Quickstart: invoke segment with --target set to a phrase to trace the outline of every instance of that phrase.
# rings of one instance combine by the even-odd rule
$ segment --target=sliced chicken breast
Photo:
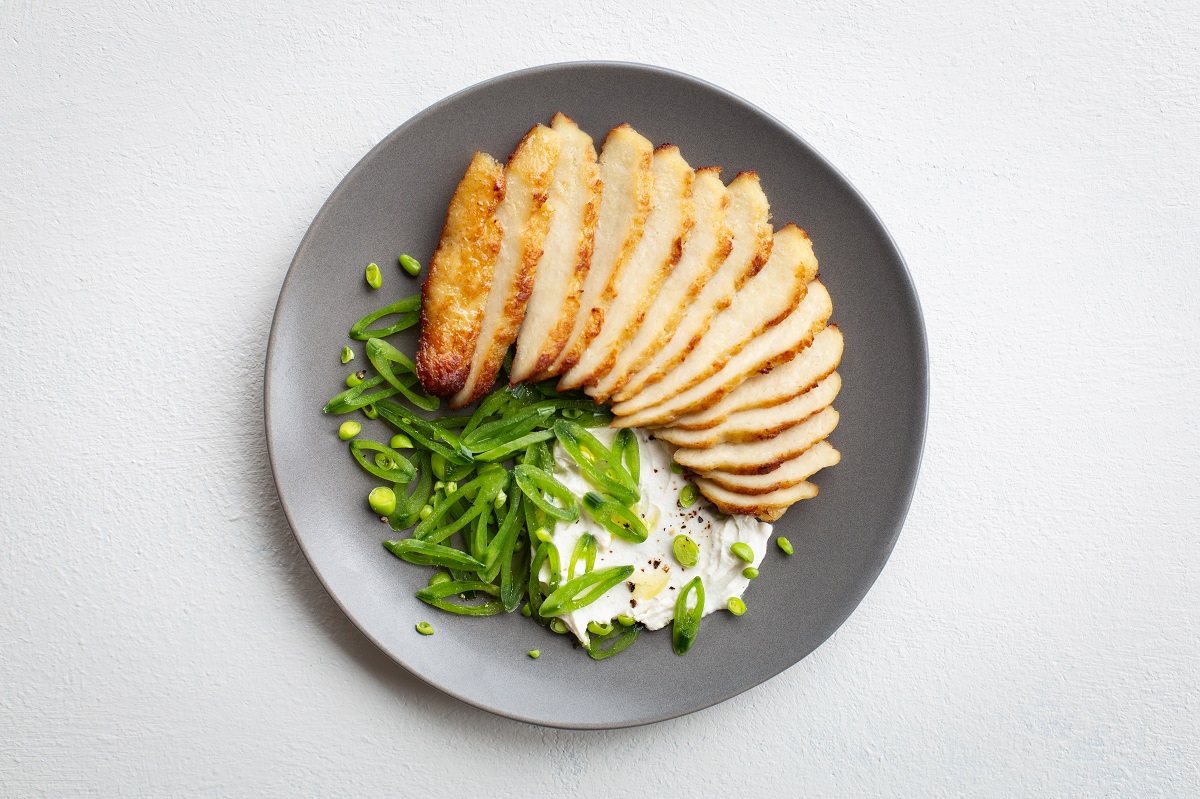
[[[440,396],[448,396],[462,389],[468,378],[473,353],[483,322],[484,311],[492,281],[494,263],[501,243],[501,228],[495,213],[505,193],[503,167],[488,154],[476,152],[450,202],[438,246],[430,262],[428,275],[422,287],[421,329],[416,358],[416,373],[425,390]]]
[[[616,355],[636,331],[660,286],[680,258],[684,241],[693,224],[692,192],[694,173],[674,145],[664,145],[655,151],[651,166],[653,178],[653,203],[641,238],[618,278],[616,297],[607,309],[600,331],[591,341],[574,368],[565,374],[558,386],[563,389],[594,385],[614,364]]]
[[[701,411],[716,403],[756,373],[773,368],[790,361],[809,346],[817,333],[826,326],[832,307],[829,295],[819,280],[810,282],[807,295],[797,308],[779,324],[760,334],[735,355],[718,371],[698,384],[654,406],[626,415],[619,415],[613,425],[619,427],[667,426],[685,414]],[[613,407],[614,413],[623,414],[625,406],[622,402]]]
[[[591,138],[569,118],[559,112],[550,125],[562,138],[562,146],[546,203],[551,207],[550,225],[544,240],[542,256],[535,267],[536,277],[518,335],[510,380],[514,384],[531,378],[551,365],[562,351],[574,323],[584,278],[590,266],[600,192],[600,184],[596,155]]]
[[[697,171],[693,189],[695,223],[685,242],[680,260],[663,283],[661,289],[653,299],[644,322],[631,339],[617,354],[614,366],[589,393],[596,401],[605,401],[626,383],[631,375],[645,366],[672,336],[689,305],[729,254],[732,247],[732,235],[725,218],[729,202],[727,188],[719,177],[720,169],[715,166]]]
[[[705,448],[728,442],[747,442],[770,438],[803,421],[813,414],[832,404],[841,388],[841,377],[835,371],[810,390],[786,402],[765,408],[740,411],[732,414],[723,422],[713,427],[699,430],[682,430],[671,427],[662,428],[655,431],[654,436],[680,447]]]
[[[801,454],[785,462],[775,469],[762,475],[740,475],[717,471],[705,473],[704,478],[728,490],[745,495],[761,495],[788,488],[806,480],[822,469],[830,467],[840,462],[841,454],[827,441],[820,441]]]
[[[816,334],[810,345],[789,361],[749,378],[707,409],[682,416],[670,424],[673,430],[701,430],[719,425],[731,415],[741,411],[763,408],[782,403],[808,391],[819,382],[834,372],[839,365],[843,351],[843,337],[837,326],[831,324]]]
[[[766,266],[744,285],[727,308],[716,316],[703,336],[687,356],[659,381],[646,386],[632,398],[614,405],[613,412],[621,416],[630,415],[661,404],[681,394],[720,370],[729,360],[758,337],[791,314],[806,296],[809,282],[816,273],[817,265],[808,236],[797,227],[789,224],[776,233],[771,257]]]
[[[584,280],[575,322],[563,349],[552,365],[536,379],[544,379],[571,370],[579,360],[583,351],[600,330],[606,311],[616,294],[617,284],[623,268],[642,237],[652,203],[653,181],[651,169],[654,146],[626,123],[612,130],[606,138],[599,159],[599,174],[602,186],[591,264]]]
[[[756,495],[746,495],[731,491],[707,479],[697,477],[696,484],[701,494],[711,501],[722,513],[756,515],[761,521],[772,522],[777,521],[789,507],[797,502],[817,496],[818,489],[813,483],[804,482],[766,494]]]
[[[836,427],[840,415],[830,406],[768,440],[750,442],[726,443],[703,449],[680,448],[673,457],[679,465],[700,473],[719,471],[735,474],[763,474],[777,468],[786,461],[804,452],[816,443],[828,437]]]
[[[515,339],[525,313],[526,304],[533,287],[535,272],[549,225],[551,210],[546,200],[562,145],[562,136],[544,125],[536,125],[524,138],[510,157],[505,170],[505,194],[496,211],[502,234],[501,243],[494,265],[492,282],[466,383],[451,399],[450,408],[456,409],[472,403],[491,391],[506,352]]]
[[[742,172],[727,187],[729,203],[725,218],[733,237],[731,252],[685,310],[678,326],[667,343],[651,356],[648,362],[628,378],[624,386],[613,395],[616,401],[628,401],[649,383],[661,381],[694,347],[708,328],[713,316],[728,306],[736,292],[768,262],[773,242],[769,205],[755,172]]]

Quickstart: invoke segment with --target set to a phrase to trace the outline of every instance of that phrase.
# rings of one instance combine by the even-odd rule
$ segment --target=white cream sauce
[[[726,608],[727,600],[743,595],[750,581],[741,574],[747,566],[759,567],[770,539],[773,527],[750,516],[737,515],[721,518],[715,508],[702,498],[689,508],[680,508],[678,498],[687,483],[684,476],[671,473],[671,447],[636,429],[641,458],[640,490],[642,497],[635,509],[650,531],[646,541],[636,544],[612,535],[583,508],[578,521],[559,524],[552,539],[560,554],[563,581],[575,546],[585,532],[594,536],[598,545],[595,568],[633,564],[635,571],[628,581],[615,586],[590,605],[561,617],[568,627],[583,643],[588,641],[587,624],[593,621],[605,623],[624,613],[652,629],[660,629],[673,621],[677,594],[694,576],[701,575],[705,593],[705,614]],[[577,497],[596,489],[585,479],[576,463],[561,446],[554,447],[555,474]],[[672,541],[676,534],[687,534],[700,547],[696,566],[683,567],[673,555]],[[730,552],[730,546],[738,541],[748,544],[754,552],[753,563],[745,563]],[[617,431],[602,428],[590,431],[609,447]],[[544,567],[543,582],[549,578],[548,567]]]

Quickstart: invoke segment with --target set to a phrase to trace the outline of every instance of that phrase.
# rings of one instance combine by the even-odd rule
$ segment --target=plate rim
[[[625,729],[657,723],[706,710],[772,680],[822,647],[845,623],[875,586],[906,524],[920,476],[928,432],[930,381],[928,333],[919,296],[908,264],[886,224],[857,186],[835,165],[794,130],[762,108],[727,89],[680,70],[642,62],[618,60],[578,60],[542,64],[502,73],[458,89],[409,117],[367,151],[343,177],[321,205],[303,235],[284,276],[273,310],[263,370],[264,429],[269,463],[279,502],[293,537],[322,588],[352,624],[397,666],[426,684],[459,701],[499,717],[550,728],[580,730]],[[620,722],[586,723],[572,724],[501,710],[471,698],[416,671],[399,659],[355,616],[329,584],[300,535],[282,490],[271,431],[272,363],[278,342],[281,304],[296,273],[297,266],[320,222],[361,170],[367,169],[383,149],[413,126],[465,95],[500,83],[539,73],[599,67],[615,67],[694,83],[759,116],[784,133],[831,172],[868,213],[897,259],[903,299],[915,322],[917,363],[922,378],[917,383],[921,402],[913,472],[902,501],[898,521],[863,594],[853,604],[844,618],[804,656],[757,682],[726,693],[708,703],[680,711],[670,711]]]

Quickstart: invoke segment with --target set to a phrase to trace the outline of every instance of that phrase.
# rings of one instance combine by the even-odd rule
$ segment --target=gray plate
[[[399,127],[361,160],[322,207],[295,255],[279,296],[268,349],[265,397],[267,434],[275,480],[289,522],[315,572],[342,609],[380,648],[419,678],[479,708],[532,723],[573,728],[613,728],[664,720],[716,704],[774,676],[817,648],[854,610],[882,569],[902,526],[915,484],[927,420],[927,351],[918,300],[902,259],[880,221],[844,177],[793,133],[756,107],[705,82],[660,68],[618,63],[574,63],[540,67],[495,78],[445,99]],[[694,649],[684,658],[672,654],[669,632],[646,633],[627,653],[594,663],[565,636],[555,636],[517,614],[480,619],[451,617],[413,598],[431,572],[399,561],[379,546],[388,529],[366,508],[365,497],[375,481],[354,464],[335,432],[341,419],[323,416],[320,409],[351,370],[337,359],[352,321],[419,287],[394,265],[398,252],[409,252],[427,264],[439,234],[447,203],[472,153],[479,148],[503,160],[531,125],[562,110],[600,143],[609,128],[626,121],[653,141],[676,143],[692,166],[722,165],[727,181],[744,169],[760,173],[777,227],[792,220],[810,232],[845,340],[844,387],[837,402],[842,421],[831,440],[843,452],[842,464],[817,476],[821,495],[790,510],[776,528],[796,545],[791,559],[772,549],[745,598],[751,610],[740,619],[721,612],[705,619]],[[373,260],[384,268],[384,289],[374,293],[365,286],[362,269]],[[422,638],[412,628],[419,620],[432,620],[438,634]],[[412,352],[415,335],[396,344]],[[532,647],[543,651],[537,662],[525,656]],[[366,364],[360,344],[354,366]]]

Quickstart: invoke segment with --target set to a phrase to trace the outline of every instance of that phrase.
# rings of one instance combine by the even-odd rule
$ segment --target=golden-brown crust
[[[711,501],[722,513],[753,515],[764,521],[771,522],[778,520],[789,507],[797,502],[813,498],[818,495],[818,487],[805,481],[766,495],[745,495],[732,492],[704,478],[697,478],[695,482],[701,494]]]
[[[635,331],[643,324],[652,297],[671,270],[675,268],[682,254],[683,243],[695,221],[689,214],[679,237],[672,242],[670,253],[660,276],[635,315],[630,322],[628,335],[624,336],[621,343],[612,349],[596,368],[587,384],[592,386],[607,375],[615,365],[620,353],[621,346],[629,341]],[[610,394],[598,392],[593,398],[596,402],[606,402]]]
[[[579,361],[588,344],[598,335],[605,317],[605,311],[615,297],[622,269],[642,237],[646,220],[651,210],[653,193],[653,184],[650,168],[653,157],[653,150],[648,148],[641,156],[638,167],[633,173],[636,180],[634,187],[635,196],[634,211],[627,235],[622,244],[612,272],[592,308],[588,310],[584,328],[566,352],[562,354],[560,362],[550,370],[550,375],[565,374],[571,371]],[[610,131],[605,141],[604,147],[614,135],[636,133],[628,123],[623,123]],[[575,389],[582,385],[582,381],[576,381],[569,385],[560,380],[559,390]]]
[[[719,471],[706,472],[701,476],[721,487],[742,495],[752,496],[768,494],[779,490],[786,489],[806,481],[819,471],[837,465],[841,460],[841,454],[826,439],[815,444],[803,453],[762,475],[740,475]],[[796,465],[803,460],[809,460],[806,464],[788,474],[787,465]]]
[[[730,474],[759,475],[773,471],[785,462],[802,454],[816,443],[830,437],[840,418],[834,406],[828,406],[801,423],[789,428],[787,432],[795,430],[796,435],[776,437],[775,451],[767,454],[761,450],[770,449],[764,446],[765,442],[746,442],[699,449],[682,448],[676,451],[674,460],[682,466],[697,472],[722,471]],[[736,450],[744,462],[737,462],[732,459],[717,463],[704,463],[705,453],[710,461],[715,457],[711,450],[718,450],[726,457]]]
[[[701,412],[710,408],[738,387],[749,376],[743,376],[742,380],[729,382],[716,388],[700,401],[684,408],[653,416],[653,408],[623,417],[617,417],[610,426],[615,427],[660,427],[673,423],[682,416]],[[826,324],[824,320],[819,320],[813,324],[806,336],[794,347],[774,357],[764,368],[773,368],[789,361],[811,344],[813,338]]]
[[[449,407],[455,410],[476,401],[491,391],[507,350],[516,338],[534,282],[537,264],[542,254],[542,245],[551,219],[551,209],[546,203],[555,165],[561,149],[561,137],[544,125],[534,125],[511,154],[505,170],[507,203],[518,200],[521,191],[529,191],[529,212],[516,236],[520,251],[515,273],[507,285],[493,285],[492,291],[507,291],[507,298],[489,342],[479,341],[477,347],[487,347],[487,353],[475,353],[474,360],[478,369],[475,381],[453,397]],[[503,235],[514,235],[506,230]]]
[[[695,431],[711,428],[721,424],[733,413],[771,407],[789,401],[814,387],[837,369],[841,361],[841,351],[842,343],[839,331],[838,336],[838,353],[832,360],[824,364],[808,379],[801,383],[796,383],[793,391],[783,394],[764,394],[757,398],[749,397],[745,402],[721,415],[715,415],[711,418],[694,421],[688,421],[715,406],[724,396],[700,409],[674,421],[672,425],[682,430]],[[817,336],[822,334],[824,329],[815,332],[809,341],[772,360],[769,364],[759,369],[754,376],[764,374],[797,358],[809,347],[813,345]],[[838,324],[830,323],[825,326],[837,332]],[[739,384],[739,390],[745,384]]]
[[[619,401],[630,398],[622,391],[633,377],[649,364],[654,357],[668,342],[678,328],[680,322],[703,287],[724,261],[732,249],[732,232],[726,223],[725,214],[730,202],[727,192],[719,177],[720,167],[707,167],[696,171],[694,187],[704,179],[714,180],[720,191],[720,200],[716,210],[716,218],[711,220],[716,229],[713,249],[695,271],[678,301],[662,315],[656,313],[654,338],[641,344],[641,333],[645,328],[639,330],[630,342],[640,347],[640,353],[626,367],[622,367],[622,375],[611,382],[603,393],[597,393],[594,398],[605,400],[615,399]],[[699,220],[698,210],[689,236],[695,235],[695,227]],[[674,267],[679,270],[679,263],[683,258],[682,250]],[[685,240],[684,249],[691,245]],[[667,281],[675,279],[668,276]]]
[[[758,242],[757,250],[748,270],[742,275],[736,284],[735,293],[750,279],[759,273],[769,260],[772,250],[774,237],[769,226],[757,230]],[[747,170],[737,174],[735,180],[745,177],[760,183],[760,177],[756,171]],[[783,227],[796,227],[793,223],[789,223]]]
[[[835,372],[811,391],[799,395],[790,402],[761,409],[741,411],[730,415],[724,424],[712,428],[697,430],[685,430],[672,425],[656,430],[656,437],[676,446],[694,449],[702,449],[726,443],[749,443],[768,440],[805,421],[811,416],[834,402],[841,388],[841,376]]]
[[[749,489],[738,489],[748,500],[752,502],[752,497],[769,493],[791,487],[800,482],[805,482],[802,480],[778,482],[770,485],[769,487]],[[719,473],[715,473],[704,476],[713,482],[713,483],[729,490],[734,490],[735,488],[724,483],[718,478]]]
[[[695,223],[692,191],[695,175],[694,171],[688,168],[684,174],[678,198],[681,216],[681,224],[676,235],[671,242],[668,254],[662,262],[654,265],[655,272],[652,279],[646,286],[642,296],[635,298],[638,308],[603,359],[593,370],[584,385],[595,386],[615,365],[621,349],[633,336],[642,323],[655,295],[662,283],[677,264],[682,254],[684,242]],[[655,155],[664,155],[674,153],[686,168],[686,164],[675,145],[663,144],[655,150]],[[596,401],[604,402],[608,396],[595,396]]]
[[[713,319],[732,302],[733,298],[753,273],[757,273],[770,258],[774,243],[773,229],[770,223],[770,211],[757,174],[753,172],[741,172],[727,187],[731,201],[734,193],[745,192],[748,207],[762,204],[753,221],[752,235],[748,238],[750,253],[745,266],[739,266],[738,271],[731,271],[732,281],[727,292],[718,295],[711,305],[701,309],[703,314],[692,332],[686,333],[688,319],[682,320],[672,337],[655,357],[639,371],[631,374],[623,388],[621,401],[628,401],[645,388],[664,379],[698,344],[708,330]],[[728,263],[726,258],[711,279],[717,282]],[[694,313],[696,309],[694,302],[688,313]],[[739,247],[736,238],[732,246]],[[697,297],[703,297],[703,290]]]
[[[563,150],[556,168],[548,202],[552,209],[552,218],[542,258],[537,267],[541,279],[531,292],[524,320],[518,335],[510,383],[539,379],[541,374],[556,362],[574,326],[583,280],[590,266],[601,183],[592,139],[561,111],[551,120],[551,128],[563,137]]]
[[[805,265],[813,256],[806,235],[791,223],[776,233],[773,251],[776,260],[747,293],[740,295],[737,307],[731,303],[726,315],[717,318],[709,325],[706,339],[675,367],[689,370],[666,374],[662,381],[648,383],[630,399],[613,405],[612,411],[619,416],[629,416],[638,420],[620,426],[664,425],[691,411],[687,406],[673,407],[676,398],[714,376],[759,336],[775,327],[795,311],[807,296],[809,283],[803,278],[816,268]],[[745,374],[725,388],[725,394],[750,375]],[[769,311],[773,316],[764,318],[756,316]],[[737,335],[726,340],[722,334]]]
[[[540,382],[564,371],[564,366],[560,365],[550,372],[550,367],[554,366],[573,329],[578,312],[584,281],[589,270],[594,249],[596,226],[602,183],[599,176],[595,152],[593,148],[586,168],[589,172],[589,198],[584,207],[582,217],[582,232],[570,289],[564,301],[562,311],[541,352],[535,365],[536,376],[532,380]]]
[[[476,152],[450,203],[438,246],[430,262],[429,273],[422,288],[421,331],[416,360],[416,373],[426,391],[442,397],[459,391],[466,382],[491,282],[495,257],[500,247],[501,229],[494,213],[504,194],[505,184],[502,166],[486,153]]]

